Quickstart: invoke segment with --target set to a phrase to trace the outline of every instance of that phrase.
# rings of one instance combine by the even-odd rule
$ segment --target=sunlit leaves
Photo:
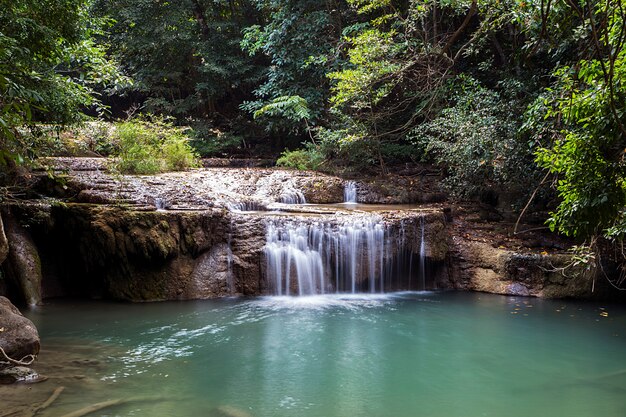
[[[277,97],[253,112],[254,119],[270,119],[266,121],[269,131],[273,128],[271,119],[283,119],[293,123],[295,131],[299,128],[300,123],[304,122],[306,124],[311,115],[306,100],[298,95],[293,96],[285,96]]]
[[[551,105],[545,107],[545,119],[561,126],[559,132],[554,134],[554,139],[537,152],[537,163],[558,176],[557,188],[561,201],[549,221],[551,229],[570,235],[588,237],[603,234],[612,238],[624,235],[623,211],[626,204],[626,163],[623,158],[626,147],[626,118],[624,113],[626,106],[626,45],[624,41],[626,29],[626,5],[622,0],[594,3],[594,11],[584,16],[580,24],[592,37],[595,50],[571,66],[564,66],[555,71],[556,83],[545,94],[551,98]],[[601,27],[596,22],[604,22]]]
[[[399,65],[392,61],[393,54],[395,46],[392,32],[382,32],[377,29],[369,29],[354,37],[348,37],[347,40],[352,46],[348,53],[349,61],[352,66],[342,71],[330,73],[328,77],[337,82],[333,88],[334,96],[330,99],[333,106],[339,107],[347,105],[357,110],[368,109],[380,101],[393,87],[395,81],[393,77],[388,77],[398,70]]]

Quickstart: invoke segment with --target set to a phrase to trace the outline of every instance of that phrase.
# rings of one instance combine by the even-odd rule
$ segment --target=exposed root
[[[43,403],[39,406],[34,409],[33,410],[29,417],[33,417],[38,413],[43,410],[49,407],[59,396],[65,388],[65,387],[61,386],[56,388],[48,399]]]
[[[40,412],[51,406],[53,403],[59,396],[66,387],[61,386],[57,387],[46,401],[37,406],[31,406],[28,410],[20,409],[16,410],[16,409],[11,410],[5,413],[0,414],[0,417],[11,417],[15,416],[24,417],[34,417]]]
[[[115,406],[136,402],[147,402],[166,401],[162,398],[138,397],[137,398],[121,399],[111,400],[93,404],[75,411],[68,414],[63,415],[62,417],[82,417],[103,409]]]
[[[36,357],[36,356],[31,354],[27,355],[21,359],[19,360],[14,359],[9,357],[6,353],[2,347],[0,347],[0,352],[5,360],[12,364],[20,366],[29,366],[35,361]]]

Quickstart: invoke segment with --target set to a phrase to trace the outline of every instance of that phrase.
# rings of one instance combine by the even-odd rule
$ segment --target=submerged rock
[[[40,348],[40,340],[37,330],[32,322],[21,314],[19,310],[5,297],[0,296],[0,344],[6,355],[15,360],[20,360],[30,355],[36,356],[39,352]],[[0,363],[4,360],[0,353]]]
[[[252,415],[246,411],[229,405],[221,405],[212,411],[210,416],[217,417],[252,417]]]
[[[47,378],[38,374],[37,372],[30,368],[21,366],[12,366],[4,369],[0,369],[0,384],[25,383],[31,383],[42,382],[46,380]]]

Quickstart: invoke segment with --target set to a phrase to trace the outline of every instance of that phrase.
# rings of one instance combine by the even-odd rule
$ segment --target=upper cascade
[[[280,202],[286,204],[305,204],[307,203],[306,199],[304,195],[301,191],[297,190],[291,190],[282,194],[279,199]]]
[[[356,182],[354,181],[348,181],[345,183],[344,190],[344,203],[357,203],[357,191]]]
[[[412,265],[419,260],[418,256],[413,256],[412,244],[403,222],[399,228],[386,224],[379,215],[372,214],[329,219],[300,217],[275,217],[266,219],[266,243],[264,250],[266,265],[266,275],[274,295],[307,295],[331,293],[357,293],[361,292],[378,293],[392,290],[425,289],[425,283],[412,277],[418,273],[424,275],[424,261]],[[426,252],[420,250],[421,257]]]

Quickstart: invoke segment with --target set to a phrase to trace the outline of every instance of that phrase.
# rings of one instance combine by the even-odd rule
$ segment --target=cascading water
[[[164,211],[168,209],[169,205],[169,204],[165,198],[156,197],[155,199],[154,197],[154,203],[157,210],[158,211]]]
[[[306,204],[306,199],[304,195],[301,191],[295,190],[282,194],[279,198],[280,203],[288,204]]]
[[[267,220],[265,253],[267,279],[275,295],[301,295],[322,294],[331,292],[342,293],[354,293],[361,292],[380,293],[387,290],[412,289],[411,281],[413,256],[409,240],[385,224],[378,215],[365,215],[336,220],[279,217]],[[425,289],[425,282],[421,282],[418,289]]]
[[[267,242],[264,249],[267,262],[267,273],[275,287],[274,292],[278,295],[292,295],[292,279],[297,283],[297,290],[299,295],[325,293],[325,280],[322,256],[324,249],[321,238],[324,234],[320,232],[319,228],[292,221],[283,223],[271,220],[267,225],[267,230],[266,234]]]
[[[425,226],[424,221],[424,217],[422,216],[420,221],[421,225],[420,251],[420,283],[422,288],[425,288],[425,251],[426,249],[424,237]]]
[[[356,182],[352,181],[348,181],[345,183],[344,190],[344,203],[348,203],[353,204],[357,203],[357,191]]]
[[[243,212],[266,211],[267,207],[260,203],[255,201],[249,200],[251,201],[244,201],[227,203],[226,206],[230,211],[242,213]]]

